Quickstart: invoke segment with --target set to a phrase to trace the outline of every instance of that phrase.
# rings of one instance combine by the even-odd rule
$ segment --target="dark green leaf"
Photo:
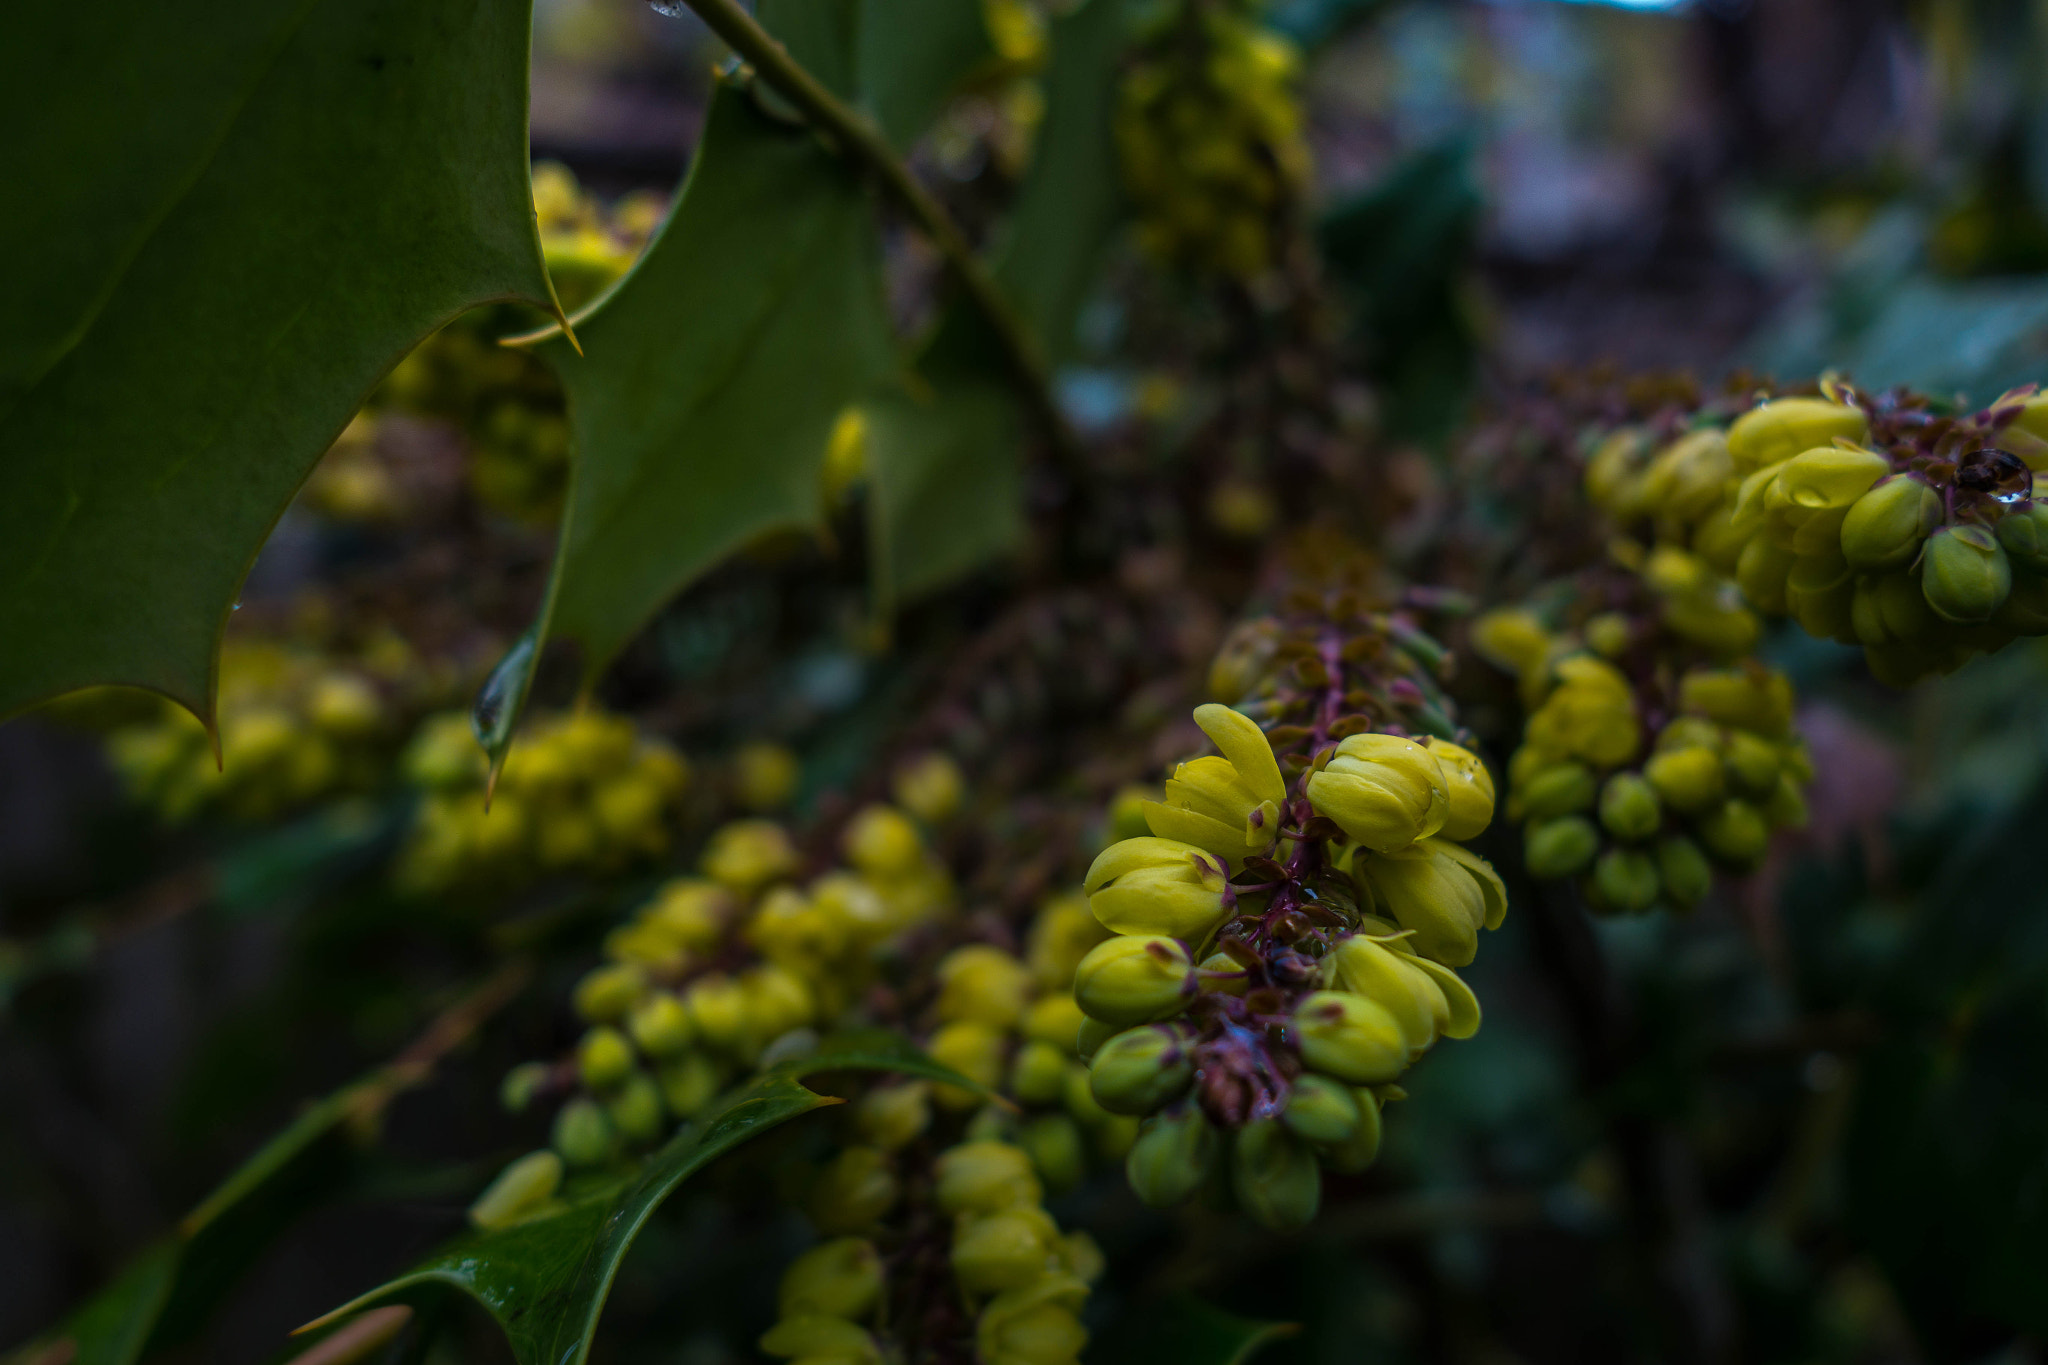
[[[378,378],[420,338],[462,310],[489,299],[551,300],[528,197],[526,132],[528,5],[520,0],[305,0],[287,6],[235,0],[204,13],[125,0],[109,6],[32,5],[16,15],[0,58],[0,176],[16,209],[0,217],[0,253],[16,264],[17,294],[0,354],[0,434],[11,476],[0,529],[0,714],[94,682],[148,686],[210,716],[214,649],[244,574],[293,492]]]
[[[874,547],[873,588],[880,615],[1013,548],[1023,533],[1020,428],[1023,419],[1009,384],[1001,377],[941,376],[933,387],[885,392],[866,407],[873,489],[869,505]]]
[[[1047,115],[997,257],[996,277],[1052,365],[1074,353],[1076,319],[1095,282],[1103,250],[1122,219],[1125,208],[1111,128],[1122,56],[1128,41],[1127,0],[1094,0],[1052,24],[1050,65],[1045,77]]]
[[[955,0],[762,0],[756,14],[762,25],[784,43],[796,61],[843,100],[866,107],[894,146],[904,150],[916,141],[966,76],[994,56],[980,6]]]
[[[578,327],[582,357],[558,337],[545,345],[567,388],[578,452],[552,590],[552,630],[581,642],[588,671],[599,670],[665,600],[708,567],[765,530],[813,524],[820,515],[819,475],[827,438],[837,415],[896,366],[879,280],[879,252],[869,204],[855,177],[806,131],[769,120],[734,86],[716,90],[693,169],[675,212],[631,273]]]
[[[420,1266],[325,1316],[316,1327],[383,1302],[453,1289],[472,1296],[498,1321],[521,1365],[578,1365],[585,1360],[607,1295],[622,1260],[652,1212],[690,1176],[742,1143],[802,1114],[837,1102],[801,1086],[800,1077],[835,1070],[873,1070],[905,1073],[977,1090],[983,1088],[934,1062],[897,1034],[875,1031],[828,1038],[812,1056],[775,1065],[722,1099],[711,1113],[684,1128],[635,1175],[582,1198],[556,1214],[506,1228],[462,1237]]]

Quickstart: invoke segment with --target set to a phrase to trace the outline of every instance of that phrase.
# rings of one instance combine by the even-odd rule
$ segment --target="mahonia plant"
[[[2010,392],[1980,411],[1958,414],[1926,396],[1900,390],[1870,395],[1830,375],[1818,394],[1763,401],[1722,428],[1711,413],[1700,414],[1697,427],[1660,446],[1645,429],[1627,428],[1606,435],[1586,465],[1586,486],[1594,502],[1625,528],[1648,527],[1664,543],[1689,546],[1720,573],[1731,575],[1751,605],[1768,614],[1789,615],[1811,635],[1862,646],[1874,675],[1895,687],[1954,669],[1977,654],[1996,651],[2016,637],[2048,633],[2048,514],[2033,500],[2034,469],[2048,463],[2048,401],[2029,388]]]
[[[1506,892],[1490,865],[1461,846],[1488,827],[1494,808],[1494,783],[1478,756],[1458,743],[1433,672],[1447,656],[1408,616],[1353,590],[1300,594],[1290,611],[1241,626],[1212,674],[1212,690],[1239,702],[1198,707],[1194,720],[1221,753],[1179,764],[1161,799],[1141,806],[1151,834],[1118,841],[1097,857],[1083,884],[1094,916],[1115,934],[1079,962],[1074,985],[1093,1097],[1110,1112],[1146,1117],[1125,1165],[1132,1187],[1145,1203],[1164,1207],[1211,1188],[1268,1226],[1301,1226],[1320,1206],[1321,1168],[1356,1172],[1377,1156],[1382,1103],[1401,1095],[1395,1080],[1441,1036],[1469,1037],[1480,1025],[1479,1003],[1454,970],[1474,960],[1479,932],[1503,922]]]

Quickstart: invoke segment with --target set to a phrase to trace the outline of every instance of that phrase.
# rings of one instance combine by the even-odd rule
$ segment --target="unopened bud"
[[[1669,751],[1653,755],[1644,768],[1644,777],[1664,803],[1681,812],[1694,812],[1706,809],[1718,803],[1724,795],[1725,773],[1718,754],[1704,747]]]
[[[941,987],[935,1010],[941,1020],[971,1020],[1002,1029],[1010,1028],[1021,1018],[1033,987],[1030,969],[1002,949],[986,944],[971,944],[953,950],[940,960],[935,971]]]
[[[923,754],[906,762],[895,774],[892,789],[897,801],[907,810],[931,826],[943,823],[959,810],[964,796],[965,781],[958,766],[944,753],[934,751]]]
[[[586,1167],[600,1165],[612,1159],[616,1139],[609,1120],[597,1102],[586,1097],[580,1097],[567,1103],[557,1114],[552,1131],[552,1147],[570,1167]]]
[[[994,1141],[977,1141],[950,1148],[938,1157],[936,1197],[941,1209],[950,1214],[989,1213],[1016,1206],[1036,1206],[1043,1195],[1028,1154],[1013,1145]]]
[[[872,1147],[848,1147],[824,1166],[811,1185],[806,1207],[817,1228],[826,1233],[858,1233],[875,1225],[894,1205],[901,1189],[884,1152]]]
[[[2012,561],[2025,568],[2038,572],[2048,571],[2048,500],[2037,499],[2023,508],[2008,511],[1997,524],[1997,537]]]
[[[1530,875],[1542,880],[1553,880],[1576,874],[1590,863],[1600,847],[1600,836],[1592,822],[1581,816],[1573,815],[1551,820],[1531,823],[1525,831],[1524,861]]]
[[[1186,1090],[1192,1078],[1192,1067],[1181,1031],[1164,1024],[1126,1030],[1109,1039],[1096,1053],[1090,1067],[1090,1089],[1095,1099],[1111,1112],[1139,1116],[1153,1112]]]
[[[1479,756],[1460,746],[1432,736],[1422,742],[1440,764],[1448,792],[1449,810],[1438,836],[1461,842],[1475,838],[1487,828],[1493,817],[1496,795],[1494,781]]]
[[[1345,1142],[1321,1149],[1322,1163],[1333,1171],[1345,1174],[1354,1174],[1368,1168],[1376,1158],[1382,1136],[1381,1101],[1371,1088],[1352,1089],[1353,1098],[1357,1102],[1360,1121],[1357,1132]],[[1391,1091],[1399,1087],[1385,1087]]]
[[[1352,993],[1324,991],[1310,994],[1297,1006],[1292,1029],[1307,1067],[1356,1085],[1390,1081],[1407,1067],[1408,1043],[1399,1021],[1385,1006]]]
[[[1186,949],[1176,939],[1160,936],[1121,936],[1107,940],[1090,951],[1077,967],[1074,982],[1075,999],[1090,1017],[1124,1028],[1177,1014],[1193,991],[1193,964]]]
[[[881,1353],[872,1336],[864,1328],[842,1318],[806,1314],[782,1319],[760,1337],[757,1344],[763,1353],[785,1359],[830,1361],[835,1365],[870,1365],[881,1360]]]
[[[1860,409],[1819,398],[1795,397],[1765,403],[1738,418],[1728,430],[1727,447],[1736,470],[1742,473],[1773,466],[1809,449],[1831,446],[1836,438],[1861,442],[1868,434],[1868,420]]]
[[[1675,836],[1660,840],[1656,848],[1657,869],[1660,881],[1668,898],[1681,908],[1691,908],[1704,899],[1711,889],[1713,875],[1711,866],[1697,844],[1687,837]]]
[[[865,1317],[878,1301],[883,1287],[883,1267],[874,1245],[863,1239],[848,1237],[829,1240],[800,1255],[784,1273],[779,1287],[779,1314],[784,1318],[818,1315],[851,1321]]]
[[[927,1048],[932,1058],[971,1080],[992,1088],[1001,1080],[1007,1038],[1003,1031],[979,1022],[961,1021],[944,1025],[935,1032]],[[945,1108],[960,1110],[976,1105],[980,1099],[976,1093],[959,1086],[941,1085],[934,1090],[934,1098]]]
[[[1746,731],[1735,731],[1730,734],[1722,756],[1726,771],[1736,786],[1746,793],[1761,795],[1767,794],[1775,787],[1781,768],[1781,760],[1777,746]]]
[[[1076,1030],[1074,1046],[1075,1054],[1082,1062],[1091,1062],[1101,1046],[1119,1031],[1116,1026],[1084,1017]]]
[[[629,1143],[640,1145],[652,1143],[662,1135],[667,1119],[660,1092],[653,1078],[636,1069],[618,1088],[617,1092],[605,1102],[606,1113],[616,1131]]]
[[[1928,540],[1920,580],[1928,605],[1945,620],[1955,624],[1974,624],[1989,620],[2005,600],[2011,586],[2011,568],[2004,549],[1993,532],[1978,524],[1940,527]]]
[[[553,1198],[563,1179],[564,1163],[555,1151],[543,1150],[528,1154],[510,1163],[478,1197],[468,1210],[469,1221],[479,1229],[489,1230],[513,1225],[546,1205]]]
[[[1061,991],[1040,998],[1028,1008],[1023,1024],[1023,1034],[1028,1039],[1050,1043],[1069,1053],[1074,1049],[1077,1033],[1086,1016],[1070,993]]]
[[[1327,1077],[1307,1073],[1296,1079],[1281,1121],[1302,1140],[1317,1144],[1338,1145],[1350,1141],[1358,1133],[1361,1121],[1359,1104],[1353,1089]]]
[[[1610,910],[1621,913],[1637,913],[1647,910],[1656,903],[1661,888],[1656,864],[1650,855],[1637,849],[1613,848],[1603,854],[1595,865],[1591,888],[1598,903]]]
[[[1024,1123],[1017,1132],[1017,1142],[1027,1153],[1046,1188],[1056,1194],[1077,1185],[1087,1171],[1083,1136],[1074,1120],[1063,1114],[1046,1114]]]
[[[930,1126],[929,1086],[923,1082],[904,1082],[876,1087],[863,1096],[856,1107],[856,1126],[868,1143],[885,1151],[894,1151],[913,1141]]]
[[[1260,1224],[1274,1228],[1298,1228],[1312,1221],[1319,1206],[1321,1189],[1320,1168],[1311,1150],[1275,1119],[1257,1120],[1237,1133],[1232,1146],[1232,1187],[1241,1206]]]
[[[1019,1049],[1011,1067],[1009,1082],[1010,1093],[1017,1099],[1030,1104],[1048,1104],[1056,1102],[1062,1093],[1067,1062],[1065,1051],[1050,1044],[1034,1040],[1026,1043]]]
[[[1203,940],[1224,916],[1223,894],[1229,869],[1216,856],[1194,845],[1155,837],[1127,839],[1111,846],[1095,859],[1084,880],[1090,908],[1100,922],[1120,934],[1155,934],[1191,941]]]
[[[950,1258],[956,1280],[969,1294],[987,1294],[1025,1287],[1044,1277],[1052,1269],[1058,1237],[1057,1228],[1041,1208],[1017,1207],[993,1213],[963,1217],[954,1235]]]
[[[1919,554],[1921,544],[1941,521],[1942,500],[1933,488],[1915,475],[1903,474],[1886,478],[1861,496],[1850,508],[1840,532],[1841,553],[1853,567],[1866,570],[1904,567]]]
[[[546,1063],[532,1062],[518,1065],[508,1071],[501,1082],[500,1103],[509,1113],[522,1113],[551,1078],[552,1070]]]
[[[1761,860],[1768,846],[1769,826],[1762,813],[1752,804],[1731,798],[1699,822],[1698,830],[1701,840],[1714,855],[1739,867],[1752,867]]]
[[[579,1016],[591,1023],[614,1023],[626,1018],[647,992],[648,984],[644,970],[632,964],[616,964],[595,969],[581,979],[574,991],[573,1004]]]
[[[711,1058],[700,1052],[691,1052],[663,1064],[656,1072],[665,1106],[679,1118],[689,1119],[702,1111],[717,1095],[723,1083],[722,1071]]]
[[[578,1051],[578,1071],[583,1084],[593,1090],[603,1091],[620,1083],[634,1072],[635,1057],[631,1046],[622,1034],[608,1026],[589,1029],[580,1041]]]
[[[677,1055],[689,1046],[696,1035],[686,1010],[679,998],[665,992],[658,992],[648,996],[632,1014],[627,1028],[635,1044],[649,1057],[659,1058]]]
[[[1541,820],[1590,810],[1597,800],[1598,784],[1591,770],[1581,764],[1566,762],[1540,770],[1525,785],[1519,795],[1519,807],[1527,817]]]
[[[1655,833],[1661,821],[1661,806],[1655,788],[1640,775],[1624,772],[1610,778],[1601,793],[1599,811],[1601,824],[1615,837],[1627,840],[1642,840]]]
[[[1428,749],[1411,739],[1371,733],[1350,736],[1341,741],[1328,765],[1309,779],[1307,796],[1316,811],[1337,823],[1353,841],[1383,854],[1406,848],[1418,840],[1438,832],[1449,814],[1449,794],[1442,767]]]
[[[1782,736],[1790,731],[1794,699],[1790,682],[1781,673],[1732,669],[1695,669],[1680,680],[1680,707],[1720,724],[1742,728],[1767,737]]]

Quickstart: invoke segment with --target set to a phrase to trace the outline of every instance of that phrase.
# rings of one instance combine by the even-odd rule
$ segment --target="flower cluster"
[[[545,873],[611,871],[658,856],[669,847],[677,806],[690,780],[687,762],[670,745],[639,733],[630,719],[588,710],[537,721],[512,751],[486,806],[487,765],[466,713],[450,712],[428,718],[409,744],[403,759],[405,776],[425,792],[395,872],[400,886],[416,893],[515,887]]]
[[[130,793],[173,822],[213,809],[243,820],[269,820],[336,793],[368,791],[384,779],[400,734],[402,680],[412,669],[411,653],[393,639],[355,659],[343,660],[274,643],[231,644],[222,653],[219,703],[221,763],[202,725],[169,700],[151,701],[148,718],[117,726],[106,737],[107,754]]]
[[[1245,280],[1264,274],[1274,263],[1276,230],[1306,185],[1309,159],[1295,90],[1299,59],[1291,42],[1248,17],[1233,0],[1192,0],[1169,8],[1166,20],[1141,48],[1124,77],[1114,127],[1126,184],[1139,210],[1139,239],[1158,258],[1194,271]]]
[[[1227,1187],[1240,1207],[1267,1225],[1301,1225],[1319,1207],[1321,1167],[1353,1172],[1377,1154],[1380,1109],[1401,1073],[1441,1036],[1467,1037],[1479,1026],[1479,1004],[1452,969],[1473,961],[1480,929],[1498,927],[1506,911],[1504,887],[1488,864],[1462,847],[1492,820],[1494,784],[1480,759],[1442,734],[1450,728],[1430,667],[1447,659],[1403,614],[1371,610],[1358,593],[1337,592],[1286,620],[1266,619],[1236,633],[1211,676],[1225,694],[1250,693],[1239,709],[1213,703],[1197,708],[1194,719],[1221,754],[1180,764],[1160,800],[1142,806],[1151,833],[1112,844],[1089,869],[1084,885],[1093,914],[1116,935],[1090,951],[1076,970],[1075,997],[1089,1021],[1080,1034],[1095,1099],[1111,1112],[1147,1117],[1125,1166],[1134,1189],[1148,1204],[1171,1204],[1210,1184]],[[1291,784],[1274,750],[1285,751]]]
[[[372,398],[372,405],[448,421],[463,431],[472,449],[471,485],[486,505],[522,521],[545,522],[554,517],[567,482],[569,438],[563,394],[551,370],[537,356],[498,344],[501,337],[532,330],[546,321],[529,310],[507,305],[467,313],[442,329],[402,360]],[[665,208],[659,197],[638,193],[607,209],[582,190],[566,167],[544,161],[533,168],[534,203],[546,263],[563,307],[571,312],[592,300],[630,266],[659,223]]]
[[[1541,595],[1550,611],[1570,617],[1571,627],[1554,631],[1532,608],[1498,609],[1472,624],[1474,650],[1519,676],[1528,714],[1520,745],[1509,763],[1508,817],[1524,825],[1525,865],[1540,881],[1580,876],[1588,902],[1599,911],[1634,914],[1660,905],[1690,909],[1710,891],[1715,866],[1748,871],[1763,858],[1773,830],[1805,823],[1804,788],[1813,774],[1794,728],[1790,681],[1748,654],[1758,623],[1700,558],[1667,545],[1650,551],[1625,540],[1614,545],[1613,560]]]
[[[1596,502],[1623,526],[1647,522],[1667,544],[1687,545],[1719,572],[1732,576],[1749,602],[1762,612],[1790,615],[1811,635],[1863,646],[1874,674],[1900,687],[1932,672],[1949,672],[1977,653],[1997,650],[2016,636],[2048,633],[2048,513],[2033,501],[2033,467],[2048,464],[2048,400],[2017,390],[1975,414],[1946,415],[1925,397],[1897,392],[1869,396],[1830,377],[1818,397],[1789,397],[1761,403],[1725,427],[1705,425],[1659,448],[1640,430],[1609,435],[1586,466],[1587,488]]]

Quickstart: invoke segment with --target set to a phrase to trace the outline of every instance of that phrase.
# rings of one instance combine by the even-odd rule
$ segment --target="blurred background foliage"
[[[1101,1241],[1113,1269],[1094,1306],[1095,1360],[1221,1360],[1277,1320],[1301,1329],[1258,1346],[1270,1361],[2017,1361],[2037,1359],[2048,1336],[2048,896],[2036,851],[2048,819],[2048,652],[2030,641],[1903,695],[1871,683],[1854,653],[1787,633],[1766,652],[1798,680],[1819,779],[1811,831],[1700,916],[1592,922],[1528,884],[1473,976],[1489,1026],[1417,1070],[1379,1166],[1335,1190],[1313,1228],[1287,1237],[1142,1211],[1112,1173],[1061,1197],[1054,1211]],[[0,1342],[25,1340],[146,1251],[179,1236],[176,1306],[150,1343],[167,1358],[249,1363],[289,1357],[281,1336],[442,1241],[483,1179],[543,1134],[497,1109],[497,1077],[563,1038],[563,1000],[608,927],[655,882],[653,862],[567,859],[505,906],[423,905],[384,876],[434,784],[406,774],[421,718],[461,707],[539,600],[566,454],[558,394],[517,354],[480,384],[436,385],[434,365],[503,325],[455,324],[394,375],[274,534],[231,628],[225,778],[186,718],[116,695],[75,699],[0,728]],[[1517,0],[1275,0],[1266,19],[1303,45],[1312,228],[1345,368],[1319,381],[1340,428],[1377,453],[1367,502],[1393,549],[1463,492],[1451,450],[1474,417],[1597,375],[1843,372],[1978,400],[2048,376],[2048,10],[2027,0],[1707,0],[1659,8]],[[1094,725],[1148,773],[1174,754],[1146,749],[1256,580],[1245,538],[1290,515],[1288,431],[1206,425],[1212,379],[1285,364],[1201,299],[1179,298],[1118,238],[1095,281],[1058,380],[1069,417],[1102,451],[1104,493],[1060,513],[1064,573],[1097,585],[1062,598],[1025,557],[910,606],[889,650],[858,567],[857,461],[828,543],[772,538],[695,584],[632,644],[600,695],[688,756],[687,829],[737,801],[742,741],[773,740],[799,759],[798,818],[842,814],[869,786],[917,698],[945,694],[1009,791],[1036,781],[1098,807],[1115,781],[1004,735]],[[550,266],[594,293],[640,247],[700,131],[716,43],[632,0],[541,0],[535,19],[533,153],[562,197]],[[710,1365],[750,1355],[801,1227],[765,1194],[798,1138],[746,1149],[664,1210],[621,1272],[598,1358]],[[534,977],[422,1076],[308,1135],[266,1206],[271,1227],[176,1234],[184,1213],[314,1096],[346,1092],[511,963]],[[1029,36],[991,14],[997,60],[912,152],[964,222],[981,228],[1023,172],[1035,112]],[[929,309],[933,261],[909,233],[889,234],[889,303],[901,322]],[[488,1325],[456,1316],[433,1359],[502,1359]],[[307,760],[309,734],[376,765]],[[574,680],[542,671],[542,703],[566,701]]]

